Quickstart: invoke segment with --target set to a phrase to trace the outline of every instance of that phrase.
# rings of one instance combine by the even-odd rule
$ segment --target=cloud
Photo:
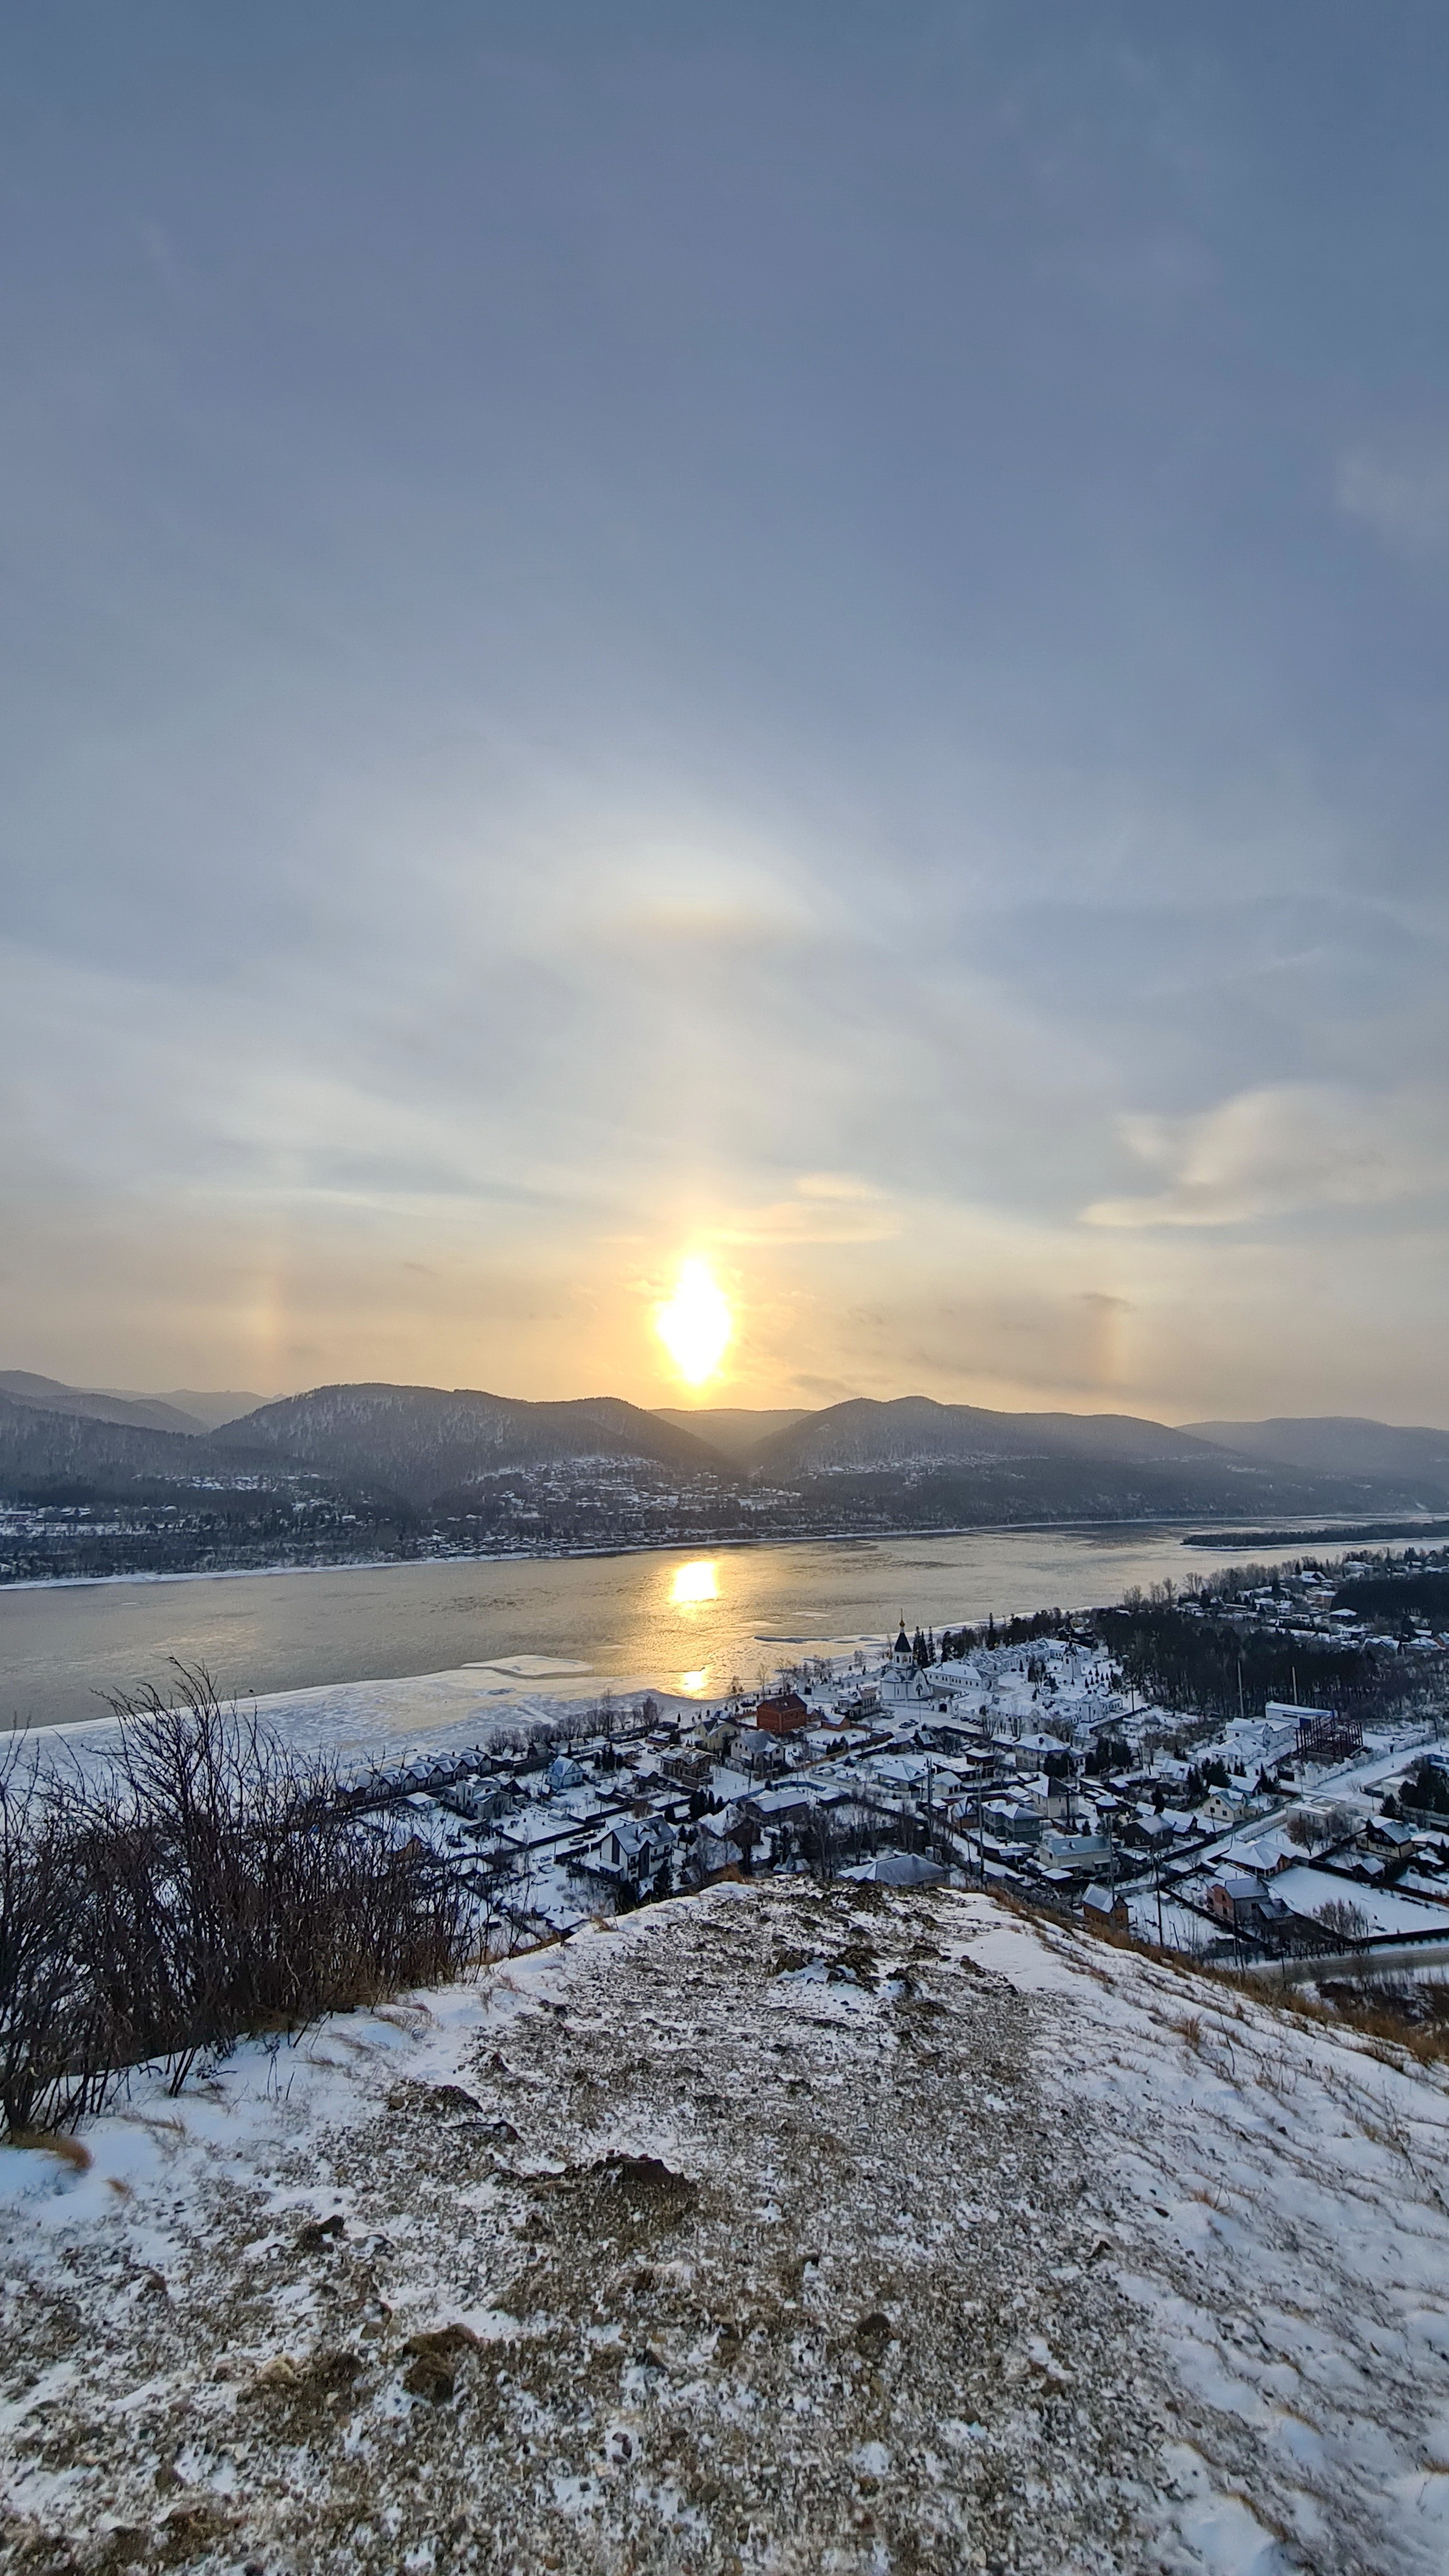
[[[1449,545],[1449,456],[1391,457],[1358,450],[1340,459],[1336,481],[1336,499],[1342,514],[1370,530],[1393,551],[1413,555],[1436,552]]]
[[[901,1232],[901,1219],[870,1184],[846,1174],[806,1173],[797,1180],[795,1197],[739,1211],[710,1229],[718,1241],[734,1245],[875,1243],[891,1241]]]
[[[1205,1112],[1181,1117],[1130,1115],[1118,1122],[1124,1141],[1140,1159],[1159,1168],[1168,1185],[1152,1194],[1101,1200],[1082,1211],[1087,1224],[1111,1228],[1225,1226],[1317,1208],[1366,1208],[1438,1190],[1449,1184],[1449,1111],[1441,1097],[1408,1089],[1367,1101],[1333,1085],[1276,1085],[1243,1092]]]

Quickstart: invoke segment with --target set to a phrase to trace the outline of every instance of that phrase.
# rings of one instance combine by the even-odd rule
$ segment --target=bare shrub
[[[104,1775],[49,1785],[15,1767],[0,1783],[0,2105],[10,2131],[67,2127],[99,2102],[120,2067],[161,2058],[177,2091],[199,2056],[223,2050],[245,2032],[286,2028],[457,1972],[469,1945],[467,1893],[393,1818],[369,1816],[329,1764],[305,1764],[254,1718],[222,1705],[206,1672],[178,1668],[178,1705],[153,1690],[116,1703],[117,1749]]]
[[[76,1872],[68,1821],[41,1789],[21,1747],[11,1747],[0,1770],[0,2109],[10,2136],[57,2129],[75,2122],[100,2098],[99,2060],[104,2054],[104,2016],[92,1981],[85,1972],[85,1890]]]

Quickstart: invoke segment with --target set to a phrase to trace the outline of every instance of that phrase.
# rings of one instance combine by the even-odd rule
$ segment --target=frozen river
[[[603,1682],[622,1679],[701,1697],[724,1692],[735,1675],[747,1685],[803,1650],[839,1652],[893,1630],[898,1617],[935,1628],[1054,1606],[1077,1608],[1115,1600],[1125,1590],[1230,1562],[1230,1550],[1183,1546],[1179,1531],[1115,1525],[1090,1530],[992,1531],[937,1538],[790,1544],[704,1553],[676,1551],[588,1559],[401,1564],[320,1571],[0,1589],[0,1724],[71,1721],[102,1714],[106,1695],[165,1680],[168,1657],[206,1666],[224,1694],[266,1694],[324,1684],[447,1671],[504,1657],[560,1658]]]

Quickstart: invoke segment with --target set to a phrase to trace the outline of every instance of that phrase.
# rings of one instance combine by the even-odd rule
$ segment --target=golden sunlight
[[[676,1568],[670,1595],[671,1606],[682,1606],[716,1600],[719,1596],[716,1563],[711,1560],[698,1560]]]
[[[734,1331],[731,1309],[704,1259],[692,1256],[682,1263],[672,1297],[655,1308],[654,1325],[681,1378],[690,1386],[700,1386],[714,1376]]]

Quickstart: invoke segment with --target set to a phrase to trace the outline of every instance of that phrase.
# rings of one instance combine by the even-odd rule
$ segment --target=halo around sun
[[[700,1387],[716,1375],[735,1328],[730,1305],[704,1258],[692,1256],[682,1261],[672,1295],[654,1308],[654,1327],[680,1378],[691,1387]]]

